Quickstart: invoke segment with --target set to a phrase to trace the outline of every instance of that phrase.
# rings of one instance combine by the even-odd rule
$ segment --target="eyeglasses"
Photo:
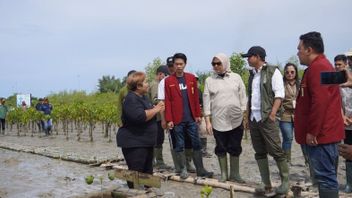
[[[213,67],[217,66],[218,65],[219,66],[223,64],[220,62],[213,62],[211,63]]]
[[[295,71],[285,71],[285,74],[295,74]]]

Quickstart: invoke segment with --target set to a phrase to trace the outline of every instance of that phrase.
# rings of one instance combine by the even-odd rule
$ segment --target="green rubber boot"
[[[285,155],[287,159],[287,163],[289,163],[290,165],[291,161],[291,150],[286,150],[288,151],[284,151]]]
[[[180,169],[180,178],[183,179],[187,179],[189,175],[188,174],[186,166],[186,159],[185,152],[176,152],[175,155],[176,153],[177,162],[179,163]]]
[[[263,194],[272,192],[272,187],[270,178],[270,174],[268,162],[268,161],[267,157],[266,159],[261,159],[257,160],[257,162],[258,166],[262,181],[263,184],[259,187],[255,188],[255,192],[259,194]]]
[[[229,180],[232,181],[240,183],[245,183],[245,182],[241,177],[239,171],[239,157],[233,156],[230,155],[230,173]]]
[[[224,156],[218,156],[219,165],[220,165],[221,176],[219,180],[221,182],[226,182],[228,179],[228,170],[227,157],[226,155]]]
[[[281,185],[276,189],[276,193],[279,194],[287,194],[289,190],[289,170],[288,165],[286,160],[282,160],[280,161],[276,161],[278,167],[281,180]]]
[[[193,149],[185,149],[186,161],[186,163],[187,171],[191,173],[196,173],[196,169],[195,168],[192,164],[193,153]]]
[[[162,150],[163,148],[161,147],[159,148],[154,148],[154,154],[155,162],[154,166],[157,168],[162,169],[169,169],[170,167],[166,165],[163,159]]]
[[[180,163],[177,158],[176,155],[176,153],[174,149],[171,149],[171,153],[174,165],[175,172],[176,174],[180,174],[181,172]]]
[[[197,176],[201,177],[205,177],[210,178],[213,176],[213,172],[209,172],[206,170],[205,169],[203,165],[203,161],[202,154],[201,150],[195,151],[194,149],[193,152],[193,160],[196,167],[196,170]]]

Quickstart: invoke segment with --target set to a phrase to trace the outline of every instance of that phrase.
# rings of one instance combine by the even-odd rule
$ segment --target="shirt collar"
[[[263,68],[265,65],[266,67],[266,63],[264,63],[257,71],[255,68],[252,70],[254,74],[259,74]]]

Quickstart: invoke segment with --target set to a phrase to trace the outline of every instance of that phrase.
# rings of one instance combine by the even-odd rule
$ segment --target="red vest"
[[[301,82],[299,93],[297,97],[297,101],[294,118],[295,136],[297,143],[302,144],[306,144],[306,136],[308,133],[317,137],[318,144],[336,143],[344,139],[344,125],[341,110],[342,105],[339,87],[338,85],[321,85],[320,80],[320,73],[324,71],[335,71],[333,67],[324,55],[320,55],[312,62],[306,70],[303,78]]]
[[[182,122],[183,112],[183,102],[182,95],[176,75],[176,74],[170,76],[165,79],[165,118],[167,122],[171,121],[176,125]],[[186,82],[189,104],[193,119],[201,116],[201,113],[199,101],[199,95],[198,91],[197,82],[195,76],[189,73],[184,73],[184,77]]]

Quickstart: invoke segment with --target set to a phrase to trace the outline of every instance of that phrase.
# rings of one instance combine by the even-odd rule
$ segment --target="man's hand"
[[[276,113],[271,112],[269,115],[269,119],[274,122],[276,121]]]
[[[163,101],[162,101],[158,102],[158,104],[153,108],[157,108],[158,112],[164,112],[165,108],[165,105]]]
[[[167,125],[168,129],[173,129],[174,125],[175,124],[171,121],[172,122],[168,122]]]
[[[352,117],[347,117],[346,122],[347,120],[348,125],[351,125],[352,123]]]
[[[308,133],[306,136],[306,144],[311,146],[315,146],[318,145],[318,140],[317,142],[316,136],[314,136]]]
[[[340,85],[342,87],[347,87],[352,88],[352,72],[345,70],[346,72],[346,76],[347,82]]]
[[[167,124],[165,120],[163,118],[161,121],[161,125],[163,129],[167,129]]]
[[[206,128],[207,132],[209,135],[213,135],[213,133],[212,124],[210,122],[206,122]]]
[[[343,116],[344,125],[347,126],[349,125],[349,118],[347,116],[343,115],[342,118]]]
[[[352,160],[352,145],[342,144],[340,144],[338,148],[339,154],[344,158],[348,160]]]
[[[196,123],[200,124],[201,122],[201,118],[200,117],[196,117],[195,120]]]

